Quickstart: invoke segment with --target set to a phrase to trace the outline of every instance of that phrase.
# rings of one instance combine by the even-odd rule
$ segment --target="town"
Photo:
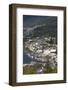
[[[27,38],[24,44],[26,55],[27,53],[28,57],[29,57],[33,60],[29,63],[31,64],[24,64],[23,67],[24,65],[23,69],[24,69],[23,73],[26,74],[36,74],[51,73],[57,73],[57,47],[56,38],[54,37],[49,36],[51,37],[40,36],[42,37],[28,38]]]

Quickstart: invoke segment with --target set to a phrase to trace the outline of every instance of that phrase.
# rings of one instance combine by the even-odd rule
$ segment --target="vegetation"
[[[36,64],[34,65],[27,65],[23,67],[23,74],[27,74],[25,75],[32,74],[37,74],[37,69],[42,67],[43,66],[43,72],[44,74],[49,73],[57,73],[57,67],[53,68],[51,68],[48,64],[44,66],[42,64]]]
[[[36,68],[33,66],[26,66],[24,67],[23,68],[23,74],[35,74],[36,72]]]
[[[57,73],[57,68],[56,66],[53,70],[49,65],[46,65],[44,68],[44,73]]]

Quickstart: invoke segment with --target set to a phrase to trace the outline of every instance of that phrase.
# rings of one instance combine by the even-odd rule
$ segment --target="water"
[[[23,64],[30,64],[32,61],[38,63],[46,63],[46,59],[45,61],[39,61],[35,59],[31,59],[24,51],[23,56]]]
[[[30,64],[32,60],[28,55],[25,54],[27,53],[23,52],[23,64]]]

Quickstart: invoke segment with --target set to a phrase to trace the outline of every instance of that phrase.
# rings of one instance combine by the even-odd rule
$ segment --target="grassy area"
[[[36,74],[36,68],[33,66],[27,66],[23,67],[23,74]]]
[[[50,67],[46,65],[44,68],[44,73],[57,73],[57,67],[56,67],[53,69]]]
[[[26,65],[28,66],[23,67],[23,74],[27,74],[25,75],[32,74],[37,74],[37,70],[41,67],[42,67],[42,64],[36,64],[32,66]],[[57,73],[57,68],[56,66],[53,70],[50,66],[49,68],[49,65],[47,65],[42,68],[44,68],[43,72],[44,74],[49,73]]]

